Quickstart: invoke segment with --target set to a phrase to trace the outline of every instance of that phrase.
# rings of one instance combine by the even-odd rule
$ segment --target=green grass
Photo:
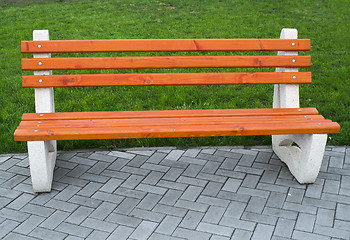
[[[0,153],[26,151],[26,143],[13,141],[13,133],[20,121],[21,115],[25,112],[34,112],[34,89],[22,89],[21,84],[21,74],[20,59],[25,56],[20,53],[20,40],[32,40],[32,30],[37,29],[49,29],[51,39],[85,39],[170,38],[278,38],[282,28],[298,28],[299,38],[310,38],[312,42],[312,64],[313,83],[300,86],[301,107],[316,107],[326,117],[338,122],[342,126],[341,134],[330,134],[328,144],[337,145],[350,145],[349,45],[349,14],[350,4],[348,0],[297,0],[293,1],[271,0],[266,1],[254,0],[241,1],[235,0],[218,1],[206,0],[166,0],[158,1],[150,0],[62,1],[13,1],[0,1]],[[273,86],[264,85],[256,86],[225,86],[203,86],[123,87],[55,88],[56,111],[134,110],[168,109],[233,108],[272,107]],[[254,137],[222,137],[174,139],[146,139],[81,141],[59,141],[59,149],[107,147],[158,146],[172,145],[181,146],[214,145],[257,145],[270,144],[270,136],[258,136]]]

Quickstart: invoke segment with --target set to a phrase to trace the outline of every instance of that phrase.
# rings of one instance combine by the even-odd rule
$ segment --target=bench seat
[[[35,192],[50,192],[57,153],[57,140],[117,139],[140,138],[230,136],[272,135],[272,148],[277,157],[286,163],[293,176],[301,183],[314,183],[320,169],[327,141],[327,133],[340,133],[340,125],[321,116],[315,108],[300,108],[299,99],[299,84],[311,84],[311,72],[303,71],[299,73],[299,68],[311,67],[311,56],[303,54],[299,55],[299,51],[307,51],[311,49],[310,39],[298,39],[296,29],[282,29],[280,39],[121,39],[99,40],[49,40],[48,30],[34,30],[33,41],[21,41],[21,53],[33,53],[33,57],[22,58],[22,70],[35,72],[22,76],[22,86],[26,88],[35,87],[35,113],[25,113],[13,136],[16,141],[27,141],[32,184]],[[243,109],[177,110],[94,112],[55,112],[54,88],[97,87],[109,86],[115,88],[111,94],[123,96],[119,86],[133,86],[200,85],[235,85],[274,84],[273,108]],[[252,95],[240,101],[252,101]],[[277,55],[270,52],[277,51]]]
[[[315,108],[287,108],[283,109],[229,109],[207,110],[174,110],[152,111],[131,111],[109,112],[71,112],[41,113],[27,113],[23,115],[21,122],[15,133],[15,140],[22,141],[65,140],[100,139],[148,138],[176,137],[233,136],[264,135],[297,134],[315,134],[334,133],[339,131],[339,125],[319,115]]]

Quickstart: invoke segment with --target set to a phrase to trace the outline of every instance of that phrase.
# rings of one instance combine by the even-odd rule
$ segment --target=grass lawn
[[[34,112],[34,90],[21,88],[21,73],[20,59],[26,55],[20,54],[20,40],[32,40],[32,31],[36,29],[50,29],[50,39],[85,39],[170,38],[278,38],[282,28],[297,28],[299,33],[299,38],[310,38],[312,46],[311,50],[313,83],[300,86],[300,98],[301,107],[316,107],[322,115],[339,123],[342,127],[341,134],[329,135],[328,145],[350,145],[350,110],[349,49],[350,45],[349,22],[350,1],[346,0],[327,0],[323,1],[307,0],[284,1],[280,0],[240,0],[158,0],[107,0],[103,1],[93,0],[82,1],[76,0],[67,1],[1,0],[0,6],[0,153],[26,151],[26,142],[14,142],[13,133],[20,121],[21,115],[25,112]],[[191,86],[125,87],[55,88],[56,111],[138,110],[171,109],[252,108],[272,107],[273,86],[266,85],[254,86],[240,85],[234,86],[221,85],[217,86]],[[59,141],[59,149],[109,147],[164,146],[174,145],[179,146],[214,145],[259,145],[270,144],[270,135],[256,137],[235,137],[152,139],[65,141]]]

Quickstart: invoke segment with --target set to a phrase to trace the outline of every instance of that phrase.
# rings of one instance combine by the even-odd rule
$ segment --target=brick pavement
[[[299,185],[291,175],[286,167],[272,152],[271,148],[262,146],[249,148],[237,147],[182,149],[161,148],[153,149],[130,149],[110,151],[84,151],[61,152],[57,159],[52,192],[38,195],[33,193],[29,176],[27,154],[0,154],[0,239],[115,239],[119,240],[126,239],[201,239],[221,240],[229,239],[350,239],[350,147],[327,147],[321,171],[315,185]]]

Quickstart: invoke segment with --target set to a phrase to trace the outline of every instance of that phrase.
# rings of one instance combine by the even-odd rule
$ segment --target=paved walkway
[[[219,147],[221,148],[181,149],[162,148],[152,149],[131,149],[111,151],[85,151],[61,152],[57,161],[52,192],[38,195],[33,193],[30,183],[27,154],[0,155],[0,239],[71,239],[154,239],[198,239],[202,240],[247,239],[350,239],[350,147],[327,147],[321,171],[316,183],[311,185],[299,185],[293,178],[284,164],[280,162],[269,147],[255,147],[247,148]]]

